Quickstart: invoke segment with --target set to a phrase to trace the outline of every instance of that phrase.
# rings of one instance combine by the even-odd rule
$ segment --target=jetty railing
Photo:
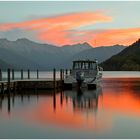
[[[65,69],[56,70],[55,68],[51,71],[40,71],[37,69],[36,71],[32,70],[34,71],[27,69],[29,70],[22,70],[24,69],[18,70],[17,71],[13,69],[7,69],[7,71],[2,71],[0,68],[0,81],[8,81],[8,78],[13,81],[14,80],[23,80],[27,79],[25,80],[30,79],[30,80],[33,79],[48,79],[46,78],[52,79],[50,78],[55,79],[52,77],[56,76],[57,80],[58,78],[60,79],[64,79],[66,75],[70,74],[71,72],[71,70]],[[53,74],[54,72],[55,70],[55,74]]]
[[[26,70],[21,69],[20,71],[16,71],[13,69],[7,69],[7,71],[2,71],[0,68],[0,90],[2,93],[5,89],[10,90],[8,89],[13,89],[18,87],[19,88],[38,88],[53,89],[58,88],[63,86],[63,83],[65,76],[71,73],[71,70],[65,69],[61,69],[58,71],[54,68],[49,75],[49,71],[40,71],[37,69],[36,71],[32,71],[29,69],[25,71]],[[44,74],[41,72],[47,72]],[[43,77],[40,76],[41,74],[42,73]],[[26,72],[26,76],[25,78],[25,74]]]

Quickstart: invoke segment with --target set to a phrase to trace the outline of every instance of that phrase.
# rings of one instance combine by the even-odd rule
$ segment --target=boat
[[[98,65],[98,61],[96,60],[75,60],[77,61],[73,61],[73,65],[71,71],[69,75],[66,75],[65,79],[64,80],[64,87],[67,88],[73,88],[77,87],[80,88],[84,87],[89,89],[98,87],[100,85],[102,77],[102,73],[103,69]]]

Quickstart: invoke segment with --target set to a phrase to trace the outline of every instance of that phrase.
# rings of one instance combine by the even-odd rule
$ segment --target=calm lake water
[[[6,95],[0,95],[0,138],[128,138],[140,138],[140,76],[140,72],[104,72],[101,86],[95,90],[89,90],[83,89],[80,91],[73,90],[59,91],[21,91],[19,95],[19,93],[11,94],[10,96]]]

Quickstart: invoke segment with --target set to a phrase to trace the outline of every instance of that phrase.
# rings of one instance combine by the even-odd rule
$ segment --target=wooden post
[[[7,84],[7,89],[10,93],[10,69],[8,69],[7,72],[8,83]]]
[[[61,87],[63,87],[63,70],[61,68],[60,73],[60,75]]]
[[[2,72],[0,68],[0,81],[2,81]]]
[[[56,88],[56,69],[54,67],[53,72],[53,77],[54,89]]]
[[[62,71],[62,78],[64,81],[64,68]]]
[[[60,69],[60,79],[62,83],[62,69]]]
[[[68,72],[67,68],[65,72],[66,74],[67,77]]]
[[[39,72],[37,68],[37,79],[39,79]]]
[[[28,68],[28,79],[30,79],[30,70]]]
[[[63,81],[63,69],[61,69],[61,73],[62,79]]]
[[[14,77],[14,69],[12,69],[12,80],[16,79]]]
[[[21,70],[21,80],[23,80],[23,70]]]

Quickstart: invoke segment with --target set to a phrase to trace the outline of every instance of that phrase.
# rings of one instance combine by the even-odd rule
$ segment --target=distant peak
[[[93,48],[93,46],[91,46],[88,42],[84,42],[83,45],[88,46]]]
[[[112,45],[115,46],[123,46],[119,44],[114,44],[116,45]]]
[[[89,43],[85,42],[81,44],[85,45],[89,45]]]
[[[113,47],[126,47],[126,46],[118,44],[114,44],[116,45],[113,45]]]
[[[6,38],[0,38],[0,41],[10,41]]]
[[[29,39],[25,38],[20,38],[15,41],[31,41]]]
[[[84,43],[80,43],[69,45],[64,45],[61,47],[78,47],[76,46],[80,47],[78,46],[83,47],[87,47],[92,48],[94,47],[89,44],[90,43],[85,42]]]
[[[10,40],[6,38],[0,38],[0,41],[5,41],[9,42],[7,41],[11,42],[22,41],[31,41],[29,39],[25,38],[20,38],[16,40]]]

